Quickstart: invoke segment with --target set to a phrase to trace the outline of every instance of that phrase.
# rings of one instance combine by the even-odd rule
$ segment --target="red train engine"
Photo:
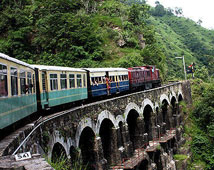
[[[142,89],[142,90],[147,89],[158,87],[162,86],[161,85],[161,82],[159,69],[156,69],[155,66],[142,66],[138,67],[128,68],[128,72],[129,78],[130,88],[131,90]]]

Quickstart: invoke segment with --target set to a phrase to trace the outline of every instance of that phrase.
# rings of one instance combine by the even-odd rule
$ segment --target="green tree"
[[[163,5],[159,3],[161,2],[157,1],[155,3],[156,5],[153,11],[152,10],[152,15],[161,17],[165,15],[166,13],[166,11]]]
[[[196,69],[195,72],[195,77],[200,79],[206,82],[210,81],[209,80],[209,76],[208,69],[204,66],[201,67]]]

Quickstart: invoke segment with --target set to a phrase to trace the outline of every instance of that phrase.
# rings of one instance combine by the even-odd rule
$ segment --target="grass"
[[[71,165],[71,160],[69,160],[66,156],[62,155],[54,162],[53,162],[50,160],[46,161],[56,170],[85,170],[87,169],[87,165],[83,165],[83,164],[80,158],[78,157]]]

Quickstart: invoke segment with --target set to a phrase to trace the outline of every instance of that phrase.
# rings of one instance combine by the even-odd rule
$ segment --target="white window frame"
[[[76,87],[75,82],[76,82],[75,77],[77,76],[73,73],[69,73],[69,87],[70,88],[72,89]],[[72,82],[71,84],[72,80],[74,84],[73,85],[75,86],[71,86]],[[72,74],[73,76],[74,77],[70,77]]]
[[[20,91],[21,95],[25,95],[26,93],[26,71],[22,69],[21,68],[19,72],[20,86]],[[24,79],[24,85],[20,84],[22,83],[22,79]],[[24,76],[22,75],[24,72]]]
[[[11,96],[17,96],[19,93],[19,91],[18,86],[19,88],[18,81],[18,68],[16,67],[10,66],[10,72],[11,86]],[[12,77],[15,77],[16,79],[16,83],[17,87],[16,85],[17,91],[17,93],[13,95],[12,92],[12,88],[13,90],[12,85]],[[11,72],[12,74],[11,69],[13,69],[11,68],[16,69],[17,73],[16,75],[12,75]]]
[[[60,82],[60,86],[62,90],[67,89],[67,74],[65,73],[61,73],[60,76]],[[63,89],[62,86],[62,81],[65,81],[65,87]],[[65,79],[64,77],[62,78],[61,76],[63,75],[65,75]]]
[[[76,76],[77,84],[77,88],[82,88],[82,74],[77,74]],[[80,85],[78,84],[80,81]],[[79,75],[80,77],[81,78],[78,77]]]
[[[50,78],[50,89],[51,91],[55,91],[58,90],[58,74],[56,73],[51,73],[49,74]],[[51,79],[51,75],[56,75],[56,77],[52,78]],[[56,86],[56,88],[52,88],[54,87],[53,84],[57,85]]]
[[[1,96],[0,97],[7,97],[8,95],[8,66],[6,64],[0,63],[0,65],[7,67],[6,68],[6,75],[4,72],[0,73],[0,75],[5,76],[6,76],[6,89],[3,90],[6,90],[7,95]]]

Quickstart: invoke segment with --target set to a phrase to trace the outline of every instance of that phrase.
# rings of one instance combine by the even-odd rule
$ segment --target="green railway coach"
[[[39,93],[38,100],[38,106],[39,104],[42,109],[44,109],[63,104],[82,100],[87,99],[88,95],[87,90],[87,84],[86,71],[81,69],[65,67],[53,66],[33,65],[33,67],[35,67],[37,78],[38,76],[37,85]]]
[[[34,68],[30,65],[26,63],[10,57],[0,52],[0,130],[24,118],[37,111],[36,89],[35,88],[35,73]]]

